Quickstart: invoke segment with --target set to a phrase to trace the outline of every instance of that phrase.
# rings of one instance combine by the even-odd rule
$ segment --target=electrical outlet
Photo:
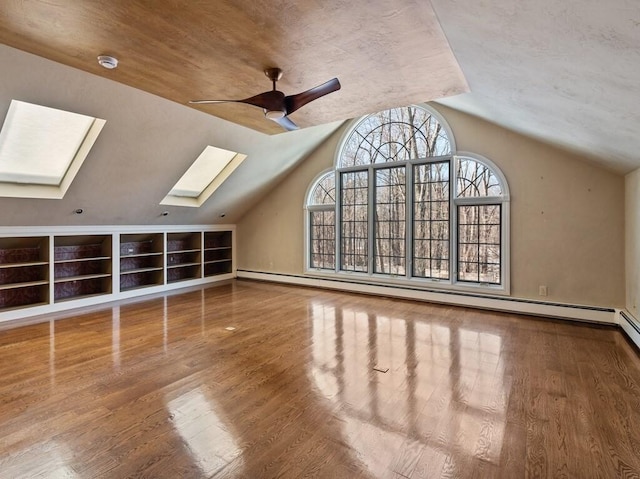
[[[547,286],[545,285],[539,285],[539,296],[547,296],[548,291],[547,290]]]

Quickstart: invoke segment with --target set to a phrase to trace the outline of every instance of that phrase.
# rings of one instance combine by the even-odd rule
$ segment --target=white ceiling
[[[474,2],[455,0],[432,0],[433,6],[470,87],[471,92],[439,101],[447,106],[475,115],[505,127],[582,154],[615,171],[625,173],[640,167],[640,107],[640,4],[635,0],[539,0],[528,2],[516,0],[485,0]]]

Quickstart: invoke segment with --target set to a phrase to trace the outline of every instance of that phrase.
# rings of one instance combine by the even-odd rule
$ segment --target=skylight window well
[[[197,207],[201,206],[213,193],[233,172],[245,159],[246,155],[208,145],[160,203],[164,205]]]
[[[104,125],[104,120],[80,114],[14,100],[12,100],[0,132],[0,196],[13,197],[59,199],[63,197],[88,154]]]

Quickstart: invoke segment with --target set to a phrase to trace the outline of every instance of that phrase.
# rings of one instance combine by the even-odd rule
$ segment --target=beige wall
[[[507,179],[511,192],[511,292],[514,297],[599,306],[621,307],[624,303],[624,177],[590,164],[579,157],[548,146],[473,117],[441,106],[437,106],[453,130],[458,151],[472,152],[485,156],[501,168]],[[304,221],[303,202],[309,183],[322,171],[332,166],[336,148],[342,134],[340,130],[312,154],[238,223],[238,268],[254,271],[303,274]],[[547,285],[548,295],[545,299],[538,296],[539,285]]]
[[[629,312],[633,314],[636,318],[640,317],[638,313],[638,301],[640,297],[640,169],[626,175],[625,196],[625,261],[626,269],[625,273],[626,279],[626,307]]]
[[[320,172],[329,168],[333,165],[334,154],[345,127],[338,130],[314,151],[300,165],[269,193],[248,213],[237,224],[238,268],[263,272],[274,272],[296,274],[302,274],[304,266],[304,199],[309,185]]]

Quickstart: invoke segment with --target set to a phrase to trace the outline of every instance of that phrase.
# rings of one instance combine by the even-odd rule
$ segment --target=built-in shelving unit
[[[2,237],[0,241],[0,310],[48,304],[49,300],[49,237]]]
[[[232,246],[232,231],[214,231],[204,233],[204,276],[206,277],[224,274],[231,273],[233,269]]]
[[[42,314],[185,287],[195,286],[235,277],[234,226],[166,226],[161,229],[146,225],[112,227],[102,226],[24,227],[0,227],[0,321],[22,318],[37,314]]]
[[[167,233],[167,282],[170,283],[203,277],[201,276],[201,259],[202,237],[200,232],[190,232],[186,233]]]
[[[164,284],[164,233],[151,233],[147,234],[120,234],[120,291],[128,291],[134,289],[160,285]]]
[[[92,295],[107,294],[111,292],[112,284],[111,279],[112,275],[111,252],[111,235],[80,235],[78,236],[58,236],[54,238],[54,302],[69,300]]]

